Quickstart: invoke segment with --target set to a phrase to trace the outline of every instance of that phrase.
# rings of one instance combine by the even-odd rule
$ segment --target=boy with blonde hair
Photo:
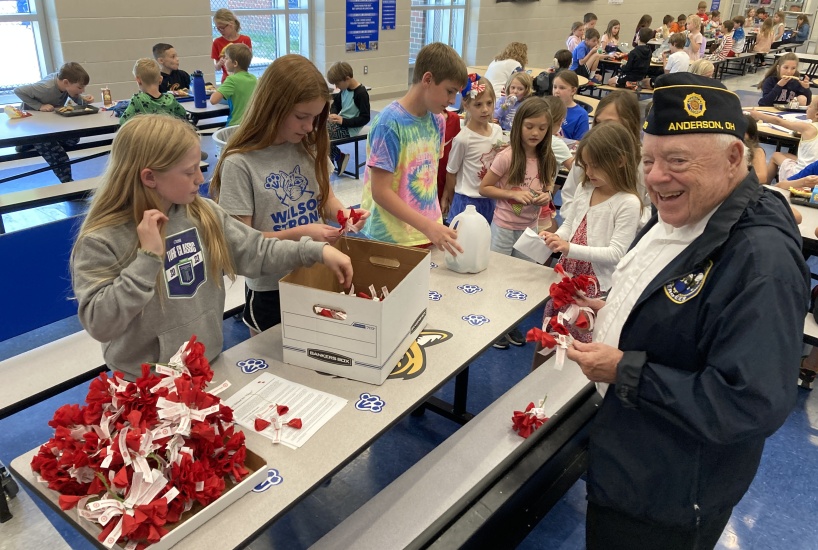
[[[84,95],[85,87],[90,83],[90,78],[87,72],[78,62],[66,62],[58,72],[50,74],[40,81],[36,83],[15,88],[14,92],[22,102],[22,109],[49,112],[64,106],[69,98],[80,106],[94,101],[91,95]],[[73,181],[71,168],[65,148],[74,146],[79,142],[79,138],[56,141],[38,142],[32,146],[46,161],[62,183]],[[22,152],[23,148],[18,146],[18,152]]]
[[[362,127],[370,122],[370,102],[368,93],[365,86],[355,79],[352,68],[347,62],[336,62],[327,73],[327,80],[340,91],[333,96],[328,123],[328,128],[330,135],[330,139],[340,139],[358,135]],[[338,175],[342,174],[345,170],[350,155],[343,153],[336,145],[331,145],[330,157],[336,165]]]
[[[446,107],[455,103],[456,96],[467,82],[467,70],[464,62],[453,48],[443,43],[432,43],[422,48],[417,56],[411,87],[403,97],[387,106],[375,119],[369,133],[367,145],[368,158],[364,176],[364,186],[361,207],[372,212],[363,229],[364,236],[377,240],[408,246],[436,247],[454,254],[462,250],[456,241],[456,232],[442,224],[441,210],[437,192],[438,163],[444,147],[445,123],[442,113]]]
[[[153,46],[152,51],[153,57],[159,65],[161,70],[161,82],[159,86],[159,91],[163,93],[170,91],[176,91],[190,88],[191,79],[188,73],[179,69],[179,58],[175,49],[172,45],[165,43],[159,43]]]
[[[133,73],[140,91],[133,95],[128,106],[120,118],[120,125],[125,124],[129,119],[138,114],[152,114],[163,113],[187,120],[188,116],[187,111],[181,106],[170,92],[160,93],[159,88],[162,78],[159,65],[155,60],[147,58],[141,58],[134,64]]]
[[[214,105],[218,104],[222,99],[226,99],[230,109],[226,124],[226,126],[235,126],[240,124],[245,111],[249,105],[257,83],[257,77],[248,71],[253,56],[252,51],[247,45],[240,43],[234,43],[227,46],[224,51],[224,60],[223,65],[229,76],[224,80],[218,90],[211,95],[210,102]]]

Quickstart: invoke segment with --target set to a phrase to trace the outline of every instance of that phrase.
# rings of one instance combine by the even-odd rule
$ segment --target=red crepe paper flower
[[[278,416],[282,416],[286,415],[289,411],[289,407],[285,405],[278,405],[277,403],[276,407]]]
[[[527,438],[548,419],[541,414],[536,413],[540,411],[532,412],[534,409],[534,403],[530,402],[524,411],[514,411],[512,418],[513,430],[517,432],[522,438]]]
[[[371,300],[372,300],[372,297],[367,294],[367,293],[360,291],[356,293],[356,295],[357,297],[366,299]]]
[[[547,349],[554,348],[557,344],[556,339],[546,332],[538,328],[534,327],[527,332],[526,337],[526,342],[536,342],[540,343],[542,348]]]
[[[347,226],[348,222],[353,226],[358,223],[361,219],[363,215],[361,212],[357,212],[354,208],[350,208],[348,217],[343,210],[338,210],[337,215],[337,220],[340,226],[340,232],[343,233],[347,230]]]
[[[254,421],[254,427],[256,431],[260,432],[264,430],[271,425],[271,422],[261,418],[256,418]]]
[[[578,317],[574,323],[574,326],[579,329],[585,330],[589,328],[590,324],[588,319],[586,315],[581,312]]]
[[[64,405],[57,410],[49,423],[55,433],[31,461],[31,467],[51,489],[60,492],[59,505],[64,510],[75,508],[87,496],[92,503],[103,498],[124,504],[126,513],[112,517],[102,531],[98,539],[104,542],[117,525],[121,527],[120,543],[126,540],[136,542],[138,548],[145,548],[145,544],[158,542],[167,531],[166,524],[177,522],[195,501],[205,506],[219,498],[225,490],[227,476],[239,483],[249,472],[244,466],[246,455],[244,432],[234,430],[232,410],[206,391],[207,383],[212,380],[213,372],[206,358],[204,345],[193,336],[180,350],[162,373],[173,373],[173,377],[153,372],[150,364],[142,364],[142,375],[134,382],[125,381],[123,373],[102,374],[90,382],[85,404]],[[166,484],[151,501],[127,500],[138,468],[154,469],[153,479]],[[104,510],[92,510],[84,505],[77,512],[90,521],[97,521]],[[172,490],[179,493],[169,502],[165,495]]]
[[[566,335],[566,336],[570,334],[569,329],[559,322],[557,314],[551,317],[549,324],[549,330],[557,334]]]
[[[292,419],[285,424],[288,426],[297,429],[301,429],[302,427],[302,422],[300,418],[294,418]]]

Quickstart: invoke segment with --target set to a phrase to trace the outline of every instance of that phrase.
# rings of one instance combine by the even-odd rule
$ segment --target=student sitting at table
[[[230,110],[225,126],[235,126],[240,124],[245,111],[249,104],[257,83],[257,77],[248,71],[253,55],[249,47],[241,43],[229,44],[225,49],[224,66],[229,76],[224,80],[218,90],[211,95],[210,103],[215,105],[226,98]]]
[[[585,32],[585,28],[583,22],[577,21],[572,24],[571,33],[566,41],[566,46],[569,51],[573,53],[576,48],[582,41]]]
[[[713,62],[714,61],[722,61],[728,58],[735,57],[735,52],[733,51],[734,37],[733,29],[734,27],[734,23],[731,19],[723,23],[725,33],[721,43],[718,47],[715,52],[705,57]]]
[[[668,14],[663,17],[663,21],[661,26],[656,29],[656,34],[657,38],[661,37],[665,39],[669,38],[672,33],[669,27],[673,24],[674,20],[673,16]]]
[[[636,44],[639,38],[639,33],[641,29],[646,27],[650,28],[652,21],[652,16],[648,14],[644,14],[640,19],[636,27],[632,42],[632,43]]]
[[[328,123],[328,127],[331,140],[359,135],[360,131],[370,120],[370,102],[368,93],[365,86],[355,79],[352,66],[345,62],[337,62],[331,66],[327,74],[328,81],[340,91],[333,96]],[[344,153],[335,145],[331,145],[330,158],[335,164],[338,175],[345,171],[350,155]]]
[[[797,25],[795,30],[795,34],[792,41],[799,44],[803,43],[809,39],[810,31],[810,26],[807,14],[799,14],[796,19]]]
[[[713,63],[709,60],[705,59],[700,59],[690,63],[688,70],[691,74],[696,74],[710,78],[713,78],[715,70]]]
[[[745,22],[745,17],[738,15],[731,20],[734,22],[733,51],[736,55],[743,53],[746,42],[746,36],[744,28]]]
[[[743,115],[747,122],[747,129],[745,133],[744,141],[748,167],[755,169],[757,177],[766,179],[767,167],[766,153],[760,145],[759,140],[758,126],[756,121],[751,115]]]
[[[710,19],[706,22],[705,27],[706,32],[714,35],[719,34],[723,32],[723,24],[720,17],[720,10],[713,10],[710,14]]]
[[[152,114],[163,113],[189,121],[188,113],[178,102],[170,92],[162,93],[158,90],[162,79],[158,63],[154,59],[144,58],[138,60],[133,67],[133,73],[140,91],[133,95],[126,109],[120,118],[120,126],[124,124],[134,116],[138,114]]]
[[[556,75],[553,81],[553,96],[559,98],[566,108],[566,117],[562,124],[561,135],[567,139],[578,140],[589,130],[588,111],[582,106],[577,104],[574,100],[579,84],[577,75],[573,71],[565,70]]]
[[[613,19],[609,21],[607,29],[600,39],[599,47],[605,50],[606,53],[613,53],[618,51],[618,46],[620,39],[620,30],[621,26],[619,20]]]
[[[162,81],[159,86],[159,91],[163,93],[171,91],[185,90],[189,90],[191,81],[190,75],[186,72],[179,69],[179,58],[175,49],[172,45],[165,43],[158,43],[152,47],[153,56],[159,65],[161,70]]]
[[[785,119],[753,109],[749,113],[755,120],[784,127],[788,130],[799,133],[801,137],[798,146],[798,155],[780,152],[773,153],[767,167],[767,173],[758,175],[760,183],[772,183],[773,179],[778,178],[777,186],[786,189],[791,185],[787,180],[793,175],[798,173],[812,163],[818,161],[818,99],[813,99],[806,113],[807,122]]]
[[[684,46],[686,41],[684,34],[680,33],[675,33],[670,36],[668,42],[670,49],[670,53],[664,61],[664,67],[663,72],[666,74],[678,72],[687,72],[690,64],[690,58],[684,50]]]
[[[773,16],[774,34],[772,43],[770,48],[776,48],[781,45],[785,28],[784,22],[785,18],[785,14],[781,11],[777,11]]]
[[[683,13],[678,16],[677,21],[670,23],[669,29],[671,33],[684,33],[686,29],[686,25],[687,15]]]
[[[572,63],[569,70],[575,71],[578,75],[588,78],[592,82],[598,84],[602,83],[600,77],[597,73],[597,67],[602,56],[597,50],[600,36],[596,29],[588,29],[585,34],[585,40],[578,45],[573,51],[572,56]]]
[[[757,66],[765,66],[765,54],[769,54],[774,37],[774,26],[772,18],[766,18],[762,24],[757,35],[755,44],[752,51],[756,53],[755,60]]]
[[[766,73],[763,80],[757,86],[762,88],[762,96],[758,102],[758,106],[772,106],[777,103],[789,103],[793,98],[797,99],[800,105],[808,105],[813,97],[810,88],[810,80],[807,76],[799,77],[798,68],[798,58],[795,53],[789,52],[778,57],[776,61]]]
[[[639,30],[637,45],[628,55],[628,60],[621,66],[621,75],[612,77],[607,84],[621,88],[628,87],[628,83],[639,83],[647,77],[650,66],[652,51],[647,42],[653,38],[654,32],[652,28],[646,26]]]
[[[83,95],[86,87],[90,81],[89,75],[79,63],[73,62],[67,62],[60,68],[59,72],[50,74],[40,81],[36,83],[15,88],[14,93],[22,102],[22,110],[35,110],[45,112],[50,112],[63,107],[69,98],[80,106],[93,101],[93,97],[89,95]],[[62,183],[73,181],[71,168],[65,148],[74,146],[79,142],[79,138],[56,141],[40,142],[34,144],[33,148],[42,156]],[[19,147],[18,152],[23,150]]]

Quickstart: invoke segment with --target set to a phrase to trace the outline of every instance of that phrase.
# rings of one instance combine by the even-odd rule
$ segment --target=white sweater
[[[640,220],[641,201],[634,194],[619,192],[603,202],[591,207],[590,202],[594,187],[590,184],[578,186],[573,199],[571,213],[555,233],[563,239],[570,242],[583,218],[587,216],[587,246],[571,244],[566,257],[590,262],[600,284],[601,290],[608,290],[611,286],[611,278],[617,264],[625,254],[636,235]]]

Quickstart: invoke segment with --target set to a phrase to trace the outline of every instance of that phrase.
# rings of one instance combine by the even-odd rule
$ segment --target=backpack
[[[553,86],[552,78],[555,73],[550,73],[546,71],[543,71],[536,76],[533,82],[532,90],[534,95],[540,97],[551,95],[552,86]]]
[[[781,40],[782,43],[787,43],[792,42],[794,41],[795,33],[793,30],[789,29],[785,29],[785,30],[782,35]]]

